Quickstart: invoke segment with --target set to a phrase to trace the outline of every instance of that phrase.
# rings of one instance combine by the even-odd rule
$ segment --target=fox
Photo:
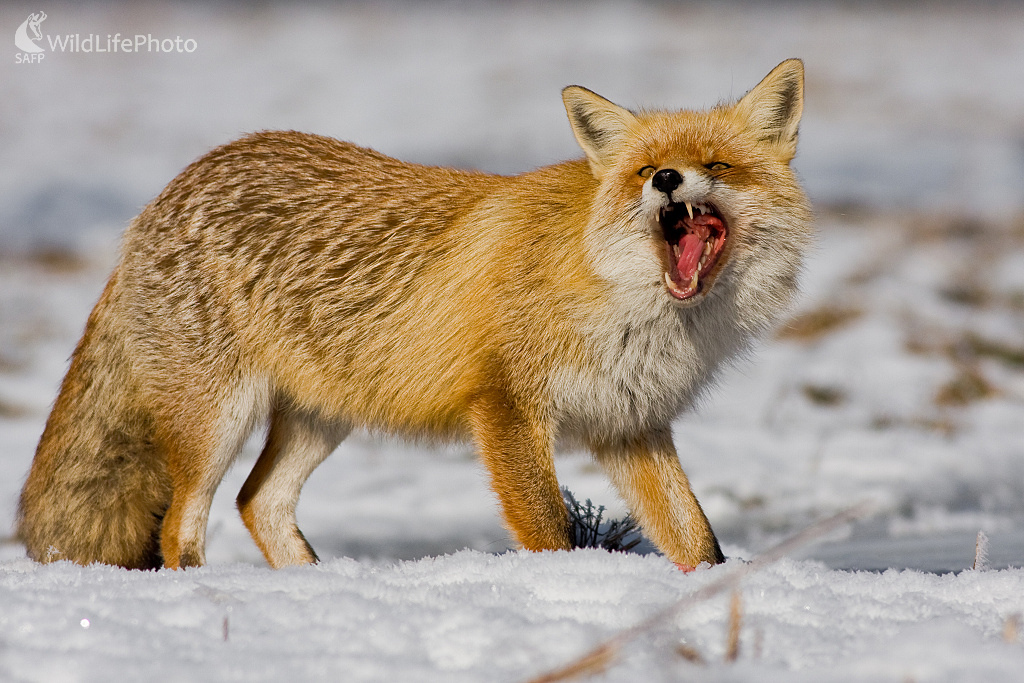
[[[719,374],[773,327],[793,299],[813,231],[810,205],[792,168],[803,107],[804,63],[793,58],[781,63],[743,97],[702,110],[629,110],[577,85],[562,90],[564,108],[583,157],[510,176],[407,163],[337,139],[293,131],[259,131],[214,149],[184,169],[126,228],[116,266],[88,319],[39,442],[17,506],[17,533],[34,561],[96,562],[137,569],[203,566],[210,506],[220,481],[253,431],[266,427],[265,444],[235,500],[244,524],[272,569],[320,561],[296,522],[296,506],[305,480],[354,428],[424,440],[471,440],[487,473],[504,523],[516,547],[532,551],[571,550],[568,513],[554,469],[555,443],[588,449],[659,552],[683,569],[725,562],[721,547],[686,475],[673,440],[672,421],[695,408]],[[683,442],[686,459],[701,455]]]

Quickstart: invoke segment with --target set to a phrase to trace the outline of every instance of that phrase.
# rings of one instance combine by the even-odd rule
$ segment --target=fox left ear
[[[782,62],[736,104],[736,111],[747,120],[749,128],[757,133],[760,140],[775,144],[788,160],[795,156],[798,132],[803,106],[803,91],[804,73],[803,62],[798,59],[792,59]]]
[[[573,132],[579,144],[585,153],[595,174],[599,174],[610,165],[615,152],[621,142],[622,137],[635,121],[635,117],[631,112],[580,86],[568,86],[562,90],[563,100]]]

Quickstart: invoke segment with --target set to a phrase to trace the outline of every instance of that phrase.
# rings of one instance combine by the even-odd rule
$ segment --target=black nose
[[[678,187],[682,184],[683,179],[680,173],[672,168],[659,170],[653,177],[652,182],[652,187],[669,195]]]

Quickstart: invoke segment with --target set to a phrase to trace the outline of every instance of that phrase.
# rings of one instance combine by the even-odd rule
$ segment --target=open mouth
[[[671,295],[678,300],[687,300],[702,292],[709,284],[717,263],[725,247],[728,231],[723,219],[713,206],[704,204],[692,204],[685,202],[669,204],[660,211],[659,220],[666,243],[669,267],[664,276],[666,285]]]

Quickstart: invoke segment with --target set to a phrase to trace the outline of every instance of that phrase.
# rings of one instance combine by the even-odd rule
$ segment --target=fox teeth
[[[707,258],[710,253],[711,253],[712,247],[710,242],[705,242],[702,255],[702,260]]]
[[[693,207],[690,202],[686,201],[685,204],[686,209],[690,219],[694,219],[694,214]]]
[[[682,293],[677,285],[673,282],[669,273],[664,271],[663,278],[666,284],[671,290]],[[695,273],[692,277],[687,287],[688,290],[695,290],[699,285],[699,280],[698,273]]]

